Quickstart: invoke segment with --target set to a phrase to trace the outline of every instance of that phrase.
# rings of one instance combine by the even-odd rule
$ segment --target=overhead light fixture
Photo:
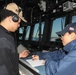
[[[45,13],[46,9],[46,2],[42,0],[40,0],[40,4],[39,2],[38,5],[40,8],[41,11],[42,9]]]
[[[72,2],[73,8],[76,8],[76,3],[74,2]]]
[[[63,4],[63,11],[67,11],[65,12],[72,10],[73,10],[72,2],[68,1],[64,3]]]
[[[53,13],[56,13],[56,9],[55,10],[54,8]]]

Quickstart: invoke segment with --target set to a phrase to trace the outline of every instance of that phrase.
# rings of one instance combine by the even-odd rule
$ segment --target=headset
[[[14,22],[18,22],[19,20],[19,19],[18,15],[13,15],[12,20]]]
[[[21,8],[19,6],[17,11],[18,13],[18,15],[15,14],[15,16],[14,14],[12,18],[13,22],[18,22],[19,20],[19,16],[18,16],[21,11]]]
[[[12,21],[14,22],[18,22],[19,20],[19,16],[18,16],[22,9],[19,7],[18,6],[18,11],[17,9],[18,15],[16,15],[16,14],[12,16]],[[6,4],[5,8],[5,10],[7,6]]]

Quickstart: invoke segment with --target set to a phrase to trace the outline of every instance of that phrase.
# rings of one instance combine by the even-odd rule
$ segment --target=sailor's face
[[[71,40],[71,33],[70,35],[67,31],[65,34],[61,36],[61,39],[64,46],[70,42]]]
[[[20,26],[21,19],[19,18],[18,22],[12,22],[12,27],[11,31],[13,32],[17,30],[19,28],[17,27],[21,27]]]

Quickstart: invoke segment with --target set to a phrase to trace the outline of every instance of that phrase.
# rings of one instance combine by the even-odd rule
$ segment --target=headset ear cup
[[[12,19],[14,23],[15,22],[18,22],[19,21],[19,17],[16,15],[14,15]]]

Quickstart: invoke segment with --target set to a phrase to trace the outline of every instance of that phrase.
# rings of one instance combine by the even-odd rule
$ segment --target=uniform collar
[[[65,46],[64,47],[63,49],[68,52],[72,51],[76,49],[76,40],[74,40],[72,41]]]
[[[0,24],[0,28],[7,33],[11,35],[13,34],[10,32],[1,25]]]

